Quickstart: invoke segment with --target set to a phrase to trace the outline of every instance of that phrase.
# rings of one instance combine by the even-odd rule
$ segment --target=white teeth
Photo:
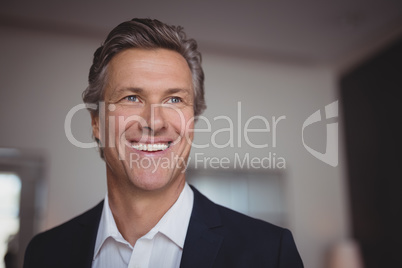
[[[132,148],[143,151],[159,151],[167,149],[170,146],[167,144],[151,144],[135,143],[137,144],[132,144]]]

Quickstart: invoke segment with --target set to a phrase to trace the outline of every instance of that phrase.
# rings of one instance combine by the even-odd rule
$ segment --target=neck
[[[116,185],[110,181],[108,173],[108,191],[109,205],[118,229],[124,238],[125,238],[133,247],[138,239],[150,231],[177,200],[184,187],[185,183],[184,176],[162,189],[152,190],[143,190],[133,187],[116,187]]]

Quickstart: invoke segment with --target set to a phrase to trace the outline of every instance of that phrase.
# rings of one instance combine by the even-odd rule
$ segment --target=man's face
[[[104,98],[105,102],[105,118],[93,117],[93,128],[94,136],[98,138],[104,147],[104,154],[107,167],[108,187],[132,187],[143,190],[160,190],[184,181],[184,170],[190,152],[193,135],[194,117],[193,102],[194,96],[191,72],[185,59],[176,52],[164,49],[147,50],[143,49],[127,49],[114,56],[108,66]]]

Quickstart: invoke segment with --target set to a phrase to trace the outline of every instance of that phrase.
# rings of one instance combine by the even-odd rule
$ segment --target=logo
[[[256,168],[260,167],[268,169],[279,168],[286,168],[286,159],[273,151],[277,146],[278,129],[279,123],[287,118],[285,115],[269,118],[259,115],[255,115],[249,118],[243,124],[242,107],[239,101],[237,107],[237,118],[221,115],[210,118],[202,116],[197,117],[198,121],[206,123],[206,127],[190,129],[189,124],[197,119],[193,117],[185,122],[182,112],[173,106],[155,104],[151,105],[151,118],[150,122],[138,115],[134,114],[129,117],[107,113],[116,109],[114,104],[107,105],[101,101],[99,104],[79,104],[72,108],[66,116],[64,125],[66,137],[74,145],[80,148],[109,147],[116,148],[122,161],[126,158],[126,149],[134,150],[125,140],[125,131],[134,121],[144,127],[152,127],[154,109],[158,107],[165,109],[174,109],[178,114],[181,122],[180,127],[180,134],[172,145],[184,138],[195,149],[202,149],[212,147],[217,149],[243,147],[245,140],[247,148],[260,149],[266,150],[262,157],[254,157],[248,153],[244,154],[235,153],[232,158],[224,157],[211,157],[198,153],[194,159],[194,163],[199,166],[204,163],[203,167],[220,168],[238,167],[242,169]],[[317,110],[304,121],[302,128],[302,142],[308,152],[321,161],[333,167],[338,166],[338,123],[331,119],[338,118],[338,100],[325,106],[323,116],[321,110]],[[71,124],[75,113],[84,109],[98,110],[99,115],[101,136],[108,137],[108,143],[86,142],[80,142],[73,136]],[[305,135],[305,129],[321,121],[326,124],[326,144],[324,153],[318,151],[306,144]],[[138,154],[134,153],[129,155],[131,163],[147,167],[149,159],[140,159]],[[152,165],[171,167],[166,159],[170,159],[173,164],[183,162],[182,159],[170,158],[162,158]],[[194,132],[207,133],[206,139],[198,145],[194,143],[190,134]],[[222,124],[215,124],[216,121],[223,121],[228,127],[222,127]],[[256,134],[264,134],[263,138],[256,139]],[[108,135],[104,134],[107,130]]]
[[[304,134],[305,128],[309,126],[322,120],[320,110],[318,110],[308,117],[303,124],[302,131],[302,138],[303,144],[307,151],[315,157],[325,163],[329,165],[334,167],[338,166],[338,122],[326,124],[326,148],[325,153],[318,152],[310,147],[305,143]],[[325,119],[328,119],[338,117],[338,100],[332,103],[325,106]]]

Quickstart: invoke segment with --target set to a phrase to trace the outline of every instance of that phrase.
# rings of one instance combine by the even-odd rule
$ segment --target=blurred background
[[[275,223],[291,230],[305,265],[309,268],[332,267],[402,267],[399,256],[402,249],[401,214],[401,132],[398,127],[401,116],[398,93],[402,86],[402,0],[301,1],[278,0],[240,1],[146,1],[79,1],[1,1],[0,22],[0,257],[5,260],[0,267],[21,267],[25,247],[34,234],[55,226],[91,208],[104,197],[106,190],[105,166],[95,148],[78,148],[67,139],[65,124],[71,125],[71,134],[75,140],[84,143],[92,143],[89,113],[82,108],[70,113],[73,108],[82,103],[81,94],[87,85],[87,77],[93,54],[111,29],[121,22],[136,17],[156,18],[169,24],[182,25],[188,35],[198,41],[206,77],[206,99],[208,108],[196,127],[207,130],[209,121],[212,132],[197,132],[195,143],[209,146],[193,149],[189,166],[188,180],[214,201],[255,217]],[[253,158],[264,159],[264,165],[238,165]],[[227,159],[225,166],[209,164],[212,157]],[[266,130],[244,134],[244,128]],[[310,125],[304,122],[314,114],[316,120]],[[267,146],[255,150],[249,143]],[[327,155],[333,162],[321,161]],[[227,128],[235,131],[215,132]],[[233,145],[228,143],[229,138],[235,139]]]

